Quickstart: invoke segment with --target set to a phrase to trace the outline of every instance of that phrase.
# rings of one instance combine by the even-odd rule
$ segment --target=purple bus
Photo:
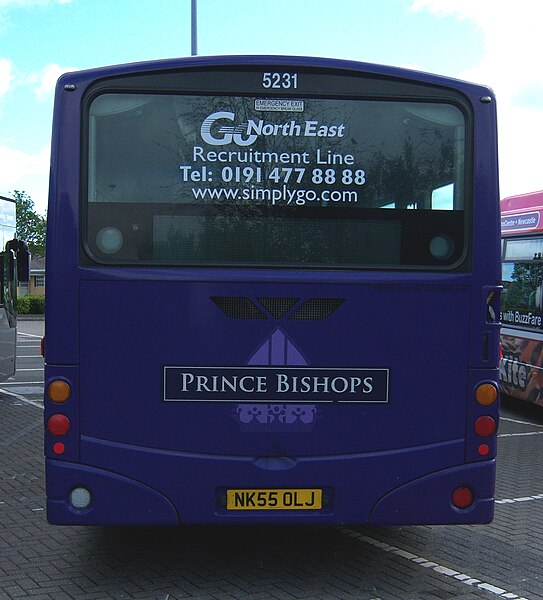
[[[308,58],[250,56],[189,58],[118,66],[66,74],[58,81],[55,103],[47,243],[45,438],[48,520],[54,524],[146,525],[276,523],[464,524],[489,522],[493,515],[498,394],[500,258],[495,99],[488,88],[432,75],[356,62]]]

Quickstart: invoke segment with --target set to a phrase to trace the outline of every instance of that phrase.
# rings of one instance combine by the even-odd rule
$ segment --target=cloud
[[[467,80],[489,85],[495,92],[497,96],[501,197],[530,191],[543,190],[543,171],[538,164],[537,158],[540,153],[540,141],[543,136],[543,71],[541,64],[540,24],[543,19],[543,3],[539,0],[518,0],[514,4],[489,0],[413,0],[411,7],[413,11],[428,11],[437,16],[471,21],[479,28],[483,44],[484,54],[481,60],[466,72],[448,74]]]
[[[4,58],[0,58],[0,98],[9,91],[10,87],[13,80],[12,68],[12,64],[9,60]]]
[[[10,89],[20,88],[25,88],[33,91],[38,100],[43,101],[52,101],[57,81],[61,75],[79,70],[77,67],[63,67],[55,63],[48,64],[40,70],[27,73],[17,72],[13,73],[13,65],[8,59],[0,59],[0,97]]]
[[[480,63],[462,75],[478,76],[480,82],[487,82],[496,88],[501,87],[501,94],[511,98],[521,85],[535,81],[543,81],[543,74],[541,70],[541,46],[539,30],[543,15],[543,3],[539,0],[519,0],[514,4],[497,2],[493,0],[414,0],[411,10],[420,11],[425,9],[436,15],[454,17],[461,20],[467,19],[475,23],[481,32],[484,50],[484,55]]]
[[[16,189],[27,192],[34,201],[36,209],[39,213],[44,214],[47,206],[47,195],[49,174],[50,150],[48,146],[35,154],[29,154],[0,145],[0,163],[2,167],[2,191],[8,192]]]
[[[5,145],[7,140],[0,140],[0,161],[2,177],[1,184],[3,192],[18,190],[27,192],[35,202],[36,210],[42,214],[46,212],[49,175],[50,151],[49,145],[35,153],[28,153]],[[76,70],[72,68],[63,68],[56,64],[49,64],[40,71],[25,75],[13,74],[12,63],[6,59],[0,59],[0,100],[3,93],[13,88],[26,89],[28,94],[34,92],[38,100],[52,103],[54,90],[57,79],[63,73]]]
[[[56,83],[59,77],[64,73],[77,70],[76,68],[64,68],[55,63],[51,63],[38,72],[33,74],[30,79],[33,83],[37,82],[39,84],[34,87],[34,91],[39,100],[47,100],[51,98],[55,89]]]

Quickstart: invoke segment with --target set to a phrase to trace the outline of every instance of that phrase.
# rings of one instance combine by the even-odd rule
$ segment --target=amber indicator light
[[[47,388],[47,392],[49,399],[56,403],[64,403],[70,398],[71,394],[71,389],[69,385],[66,381],[62,380],[54,380],[49,384]]]

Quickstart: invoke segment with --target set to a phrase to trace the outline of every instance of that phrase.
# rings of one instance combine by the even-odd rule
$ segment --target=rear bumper
[[[495,460],[444,467],[447,458],[463,456],[463,444],[456,442],[380,454],[320,457],[270,462],[241,457],[195,455],[161,452],[87,439],[82,442],[82,455],[88,464],[84,465],[51,459],[46,460],[47,480],[47,514],[49,523],[71,525],[149,525],[270,523],[297,524],[365,524],[380,525],[489,523],[492,519],[494,506]],[[227,511],[222,502],[226,488],[274,489],[279,488],[321,488],[329,492],[329,502],[322,510],[244,511]],[[468,509],[458,510],[451,503],[452,490],[461,486],[469,486],[477,499]],[[67,500],[74,487],[86,487],[93,497],[89,508],[82,510],[73,509]]]

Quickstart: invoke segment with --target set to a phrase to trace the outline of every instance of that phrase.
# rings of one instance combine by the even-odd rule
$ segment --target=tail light
[[[474,424],[474,428],[475,432],[478,436],[486,438],[492,436],[496,431],[496,422],[491,416],[484,415],[477,418]]]
[[[452,502],[455,507],[459,509],[467,509],[473,504],[474,500],[474,495],[472,490],[468,487],[462,486],[454,490],[452,494]]]
[[[48,366],[46,370],[46,378],[44,399],[45,415],[45,454],[49,459],[76,461],[79,457],[79,446],[78,442],[79,430],[78,416],[77,371],[72,367],[53,367]]]
[[[58,437],[65,435],[70,429],[70,423],[69,419],[64,414],[57,413],[50,416],[47,422],[47,431],[52,435]]]

